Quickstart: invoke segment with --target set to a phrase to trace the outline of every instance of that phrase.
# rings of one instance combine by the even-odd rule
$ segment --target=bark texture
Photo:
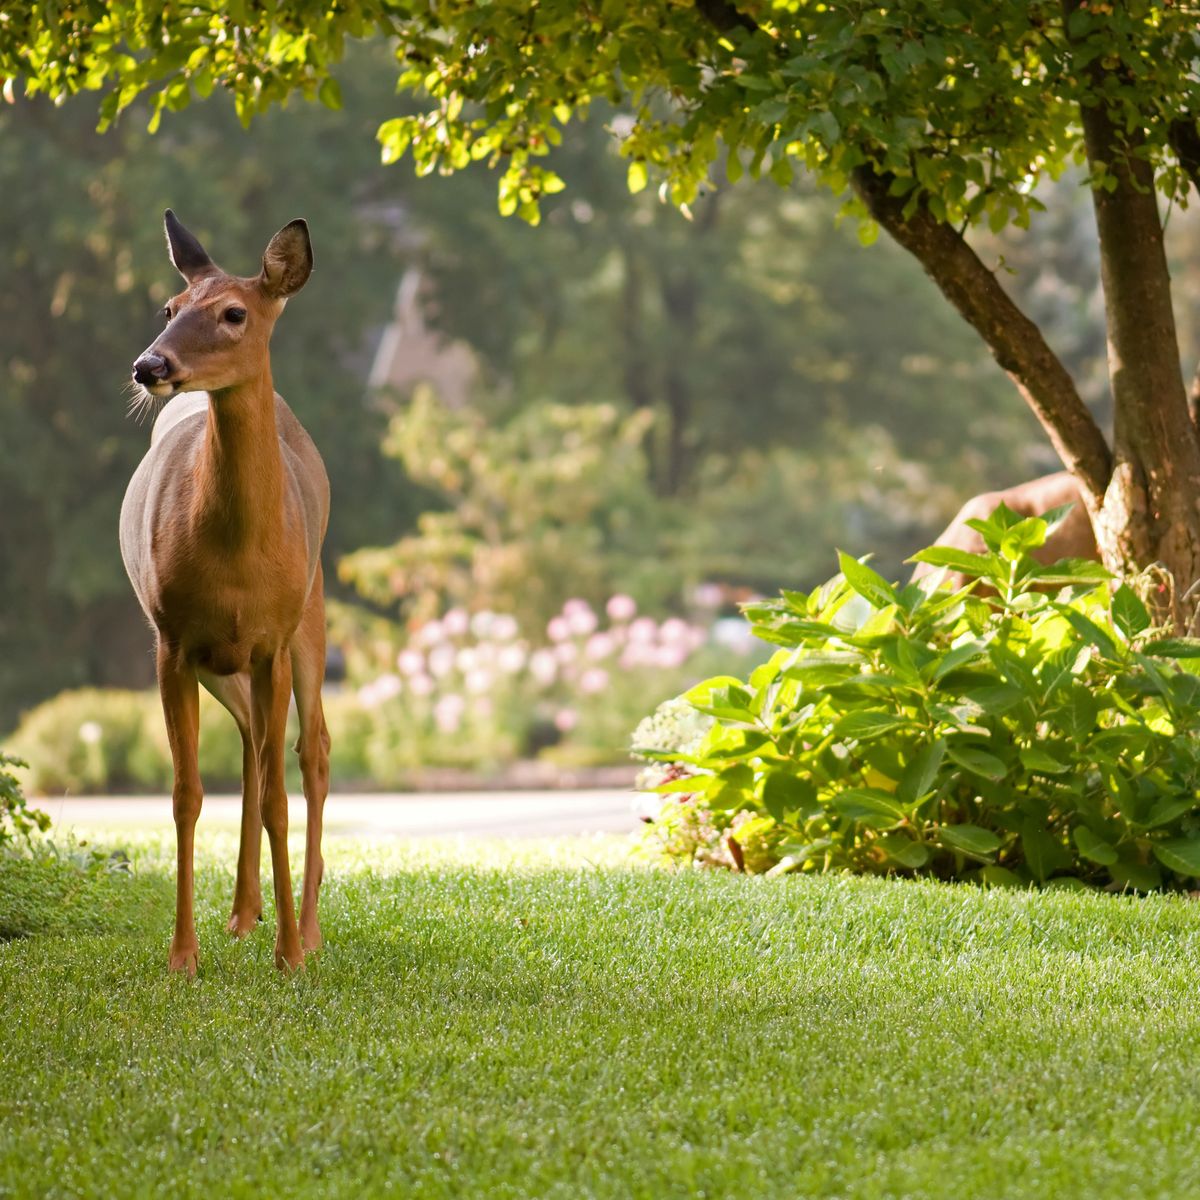
[[[1180,629],[1190,623],[1194,601],[1183,601],[1200,574],[1200,450],[1181,368],[1161,219],[1154,184],[1154,171],[1139,129],[1117,128],[1103,102],[1080,105],[1087,158],[1095,178],[1116,183],[1091,189],[1097,224],[1108,339],[1108,365],[1114,405],[1114,475],[1094,524],[1101,553],[1109,568],[1125,573],[1159,563],[1169,570],[1176,584],[1169,615]],[[1106,69],[1093,57],[1084,68],[1094,95],[1104,95]],[[1175,128],[1173,141],[1186,169],[1196,167],[1191,144]],[[1078,5],[1077,0],[1065,0],[1067,17]]]

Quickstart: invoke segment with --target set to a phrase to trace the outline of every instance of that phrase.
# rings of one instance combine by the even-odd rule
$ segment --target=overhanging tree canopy
[[[231,89],[244,119],[298,91],[336,107],[340,99],[332,72],[349,37],[394,37],[402,87],[429,98],[424,112],[386,120],[379,132],[386,160],[411,153],[419,172],[455,170],[481,160],[500,167],[500,209],[536,221],[538,198],[562,187],[549,158],[565,127],[598,96],[632,109],[632,119],[618,131],[634,191],[661,176],[664,195],[687,211],[723,165],[726,180],[766,172],[783,185],[802,164],[835,190],[848,190],[868,229],[875,221],[917,257],[956,309],[975,327],[1033,409],[1065,462],[1082,482],[1106,561],[1120,570],[1162,561],[1184,588],[1200,576],[1200,451],[1180,364],[1163,242],[1160,201],[1183,204],[1200,176],[1200,5],[1169,0],[1080,0],[944,4],[921,0],[874,4],[700,0],[696,3],[441,2],[229,3],[220,7],[90,2],[39,6],[0,15],[0,73],[55,96],[98,90],[105,123],[145,92],[153,96],[156,117],[220,86]],[[1058,358],[969,245],[972,226],[1026,225],[1038,208],[1035,182],[1074,163],[1085,165],[1094,194],[1109,335],[1115,429],[1110,447]]]

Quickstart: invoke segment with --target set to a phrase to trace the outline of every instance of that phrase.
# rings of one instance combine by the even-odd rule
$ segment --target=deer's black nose
[[[171,366],[169,360],[163,356],[147,352],[141,355],[135,362],[133,366],[133,377],[136,382],[145,386],[167,379],[171,373]]]

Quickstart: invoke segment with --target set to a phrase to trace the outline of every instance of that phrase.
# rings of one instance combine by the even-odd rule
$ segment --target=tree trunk
[[[1098,231],[1108,339],[1108,362],[1114,405],[1114,471],[1099,512],[1093,516],[1098,545],[1107,566],[1122,574],[1159,564],[1173,577],[1174,592],[1162,596],[1164,613],[1179,629],[1189,625],[1195,603],[1185,597],[1200,575],[1200,445],[1193,425],[1181,366],[1152,164],[1143,156],[1140,132],[1124,133],[1114,125],[1104,103],[1080,106],[1087,156],[1094,178],[1116,180],[1116,187],[1096,186],[1092,191]],[[1101,92],[1104,70],[1094,58],[1087,68],[1095,92]],[[1066,0],[1068,17],[1077,0]]]

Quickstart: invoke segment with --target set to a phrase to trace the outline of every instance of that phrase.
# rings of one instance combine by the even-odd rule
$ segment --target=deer
[[[980,534],[966,524],[971,519],[987,519],[1001,503],[1022,516],[1040,516],[1052,509],[1067,504],[1075,505],[1059,525],[1049,533],[1044,544],[1033,552],[1033,557],[1044,565],[1066,558],[1080,558],[1099,561],[1100,556],[1091,522],[1078,481],[1070,472],[1062,471],[1037,478],[1004,490],[980,494],[967,500],[934,544],[979,554],[986,553],[986,547]],[[912,575],[914,582],[940,569],[925,563],[917,563]],[[949,572],[946,577],[952,589],[962,587],[965,581],[961,573]]]
[[[313,256],[306,221],[293,219],[269,240],[257,276],[230,276],[215,263],[169,209],[164,220],[169,258],[187,286],[162,309],[166,327],[132,365],[138,399],[150,405],[167,400],[153,425],[149,449],[131,478],[120,513],[120,549],[133,590],[156,636],[156,673],[174,772],[172,802],[177,844],[176,912],[168,969],[195,976],[200,958],[193,911],[193,835],[204,797],[197,761],[199,684],[212,694],[236,720],[243,746],[240,839],[229,933],[242,938],[263,918],[260,876],[262,829],[269,836],[276,915],[275,965],[287,971],[303,968],[305,954],[322,946],[317,907],[322,875],[322,821],[329,780],[329,736],[320,699],[325,667],[325,615],[320,554],[328,522],[330,494],[324,463],[311,438],[273,386],[269,346],[276,319],[312,274]],[[299,721],[298,751],[307,813],[306,845],[299,922],[296,917],[288,857],[284,753],[288,710],[294,692]]]

